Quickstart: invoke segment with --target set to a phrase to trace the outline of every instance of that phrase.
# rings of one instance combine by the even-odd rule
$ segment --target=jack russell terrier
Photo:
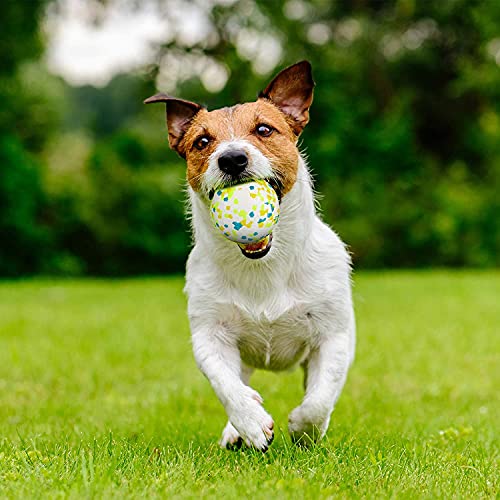
[[[194,356],[200,369],[208,379],[227,413],[229,420],[222,433],[221,446],[231,449],[245,444],[265,452],[274,438],[274,421],[263,407],[263,399],[248,383],[255,368],[276,371],[287,370],[299,365],[303,367],[305,394],[302,403],[289,414],[288,427],[292,439],[299,443],[313,442],[324,436],[328,427],[331,413],[344,385],[355,350],[355,325],[350,282],[351,259],[341,239],[317,216],[311,178],[306,162],[297,147],[298,138],[308,121],[314,86],[310,62],[302,61],[281,71],[261,93],[256,101],[210,111],[195,103],[160,94],[150,97],[145,103],[165,102],[169,144],[187,163],[187,177],[195,244],[187,261],[186,290]],[[280,219],[273,231],[273,237],[244,247],[228,240],[212,224],[209,212],[210,201],[216,188],[253,180],[264,179],[275,189],[280,200]]]

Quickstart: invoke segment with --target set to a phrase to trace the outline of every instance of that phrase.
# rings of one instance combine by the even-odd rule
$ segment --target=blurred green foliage
[[[207,104],[211,109],[255,98],[279,67],[262,69],[244,43],[257,41],[261,51],[271,50],[276,41],[281,48],[279,68],[306,57],[312,62],[317,86],[310,122],[300,142],[313,171],[325,221],[331,224],[350,246],[357,267],[496,266],[500,263],[500,7],[499,1],[447,0],[442,2],[394,1],[241,1],[213,6],[208,16],[216,36],[189,46],[173,39],[160,48],[158,61],[172,57],[188,66],[194,58],[216,61],[231,73],[223,89],[213,94],[204,89],[197,71],[177,83],[177,96]],[[39,29],[46,1],[8,2],[2,7],[0,63],[0,276],[15,276],[33,273],[122,275],[182,271],[190,242],[188,223],[184,215],[184,163],[168,148],[163,109],[143,106],[142,99],[156,92],[155,78],[170,67],[149,67],[139,74],[117,75],[105,88],[73,87],[49,73],[39,61],[43,45]]]

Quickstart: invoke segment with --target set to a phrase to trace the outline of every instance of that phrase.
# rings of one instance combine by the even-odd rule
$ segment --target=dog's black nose
[[[231,150],[222,154],[218,159],[218,164],[220,169],[224,172],[230,175],[235,176],[239,174],[244,171],[248,164],[248,158],[246,154],[243,150]]]

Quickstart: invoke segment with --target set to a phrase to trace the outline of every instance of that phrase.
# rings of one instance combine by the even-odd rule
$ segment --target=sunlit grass
[[[450,497],[498,496],[498,442],[500,362],[498,353],[500,274],[493,272],[404,272],[357,274],[355,292],[358,329],[358,355],[334,415],[326,441],[308,452],[292,446],[286,434],[287,413],[301,400],[300,372],[280,374],[257,373],[252,382],[261,393],[278,427],[276,439],[267,455],[251,451],[227,452],[218,448],[217,441],[225,421],[224,411],[192,359],[181,278],[120,281],[32,281],[0,284],[0,496],[27,498],[40,496],[151,497],[178,496],[251,497],[258,498],[351,496]]]

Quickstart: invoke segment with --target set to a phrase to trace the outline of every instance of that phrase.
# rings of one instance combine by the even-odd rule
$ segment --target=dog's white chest
[[[313,332],[311,322],[303,307],[295,306],[277,317],[270,320],[264,311],[259,315],[251,314],[235,306],[231,329],[236,338],[242,360],[248,365],[257,368],[276,370],[283,370],[291,368],[303,361],[309,353],[313,339]]]

